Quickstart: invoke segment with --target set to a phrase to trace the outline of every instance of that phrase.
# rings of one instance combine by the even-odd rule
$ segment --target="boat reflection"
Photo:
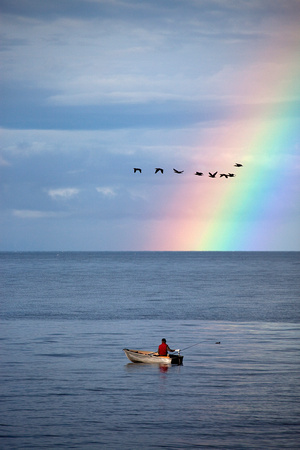
[[[162,373],[166,373],[172,366],[171,365],[161,364],[153,364],[133,363],[129,363],[123,366],[128,372],[145,371],[149,372],[152,371],[157,371]]]

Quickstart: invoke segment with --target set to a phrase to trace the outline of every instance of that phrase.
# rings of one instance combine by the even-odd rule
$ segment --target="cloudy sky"
[[[50,0],[1,0],[2,39],[1,56],[0,247],[0,251],[81,250],[299,250],[300,209],[299,205],[300,95],[300,0]],[[163,167],[164,173],[154,174],[155,167]],[[133,167],[141,167],[142,173],[133,173]],[[173,168],[185,171],[175,175]],[[218,171],[214,179],[207,175]],[[234,167],[236,162],[242,163],[243,167]],[[226,178],[222,173],[236,175]]]

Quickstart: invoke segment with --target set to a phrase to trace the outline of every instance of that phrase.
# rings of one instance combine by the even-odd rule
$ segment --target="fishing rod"
[[[193,347],[205,342],[209,342],[211,340],[204,340],[206,341],[201,341],[197,343],[190,346],[186,347],[182,349],[180,349],[180,351],[184,351],[185,350]],[[219,341],[217,342],[214,343],[216,344],[220,344],[221,342]]]

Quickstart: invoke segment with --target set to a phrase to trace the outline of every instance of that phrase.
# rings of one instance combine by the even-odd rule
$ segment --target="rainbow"
[[[286,163],[287,151],[296,153],[299,130],[299,121],[295,118],[293,102],[300,77],[298,60],[296,55],[299,48],[299,36],[289,50],[283,48],[274,53],[274,43],[260,52],[256,66],[260,67],[267,53],[271,62],[262,66],[266,68],[263,73],[251,73],[238,81],[236,91],[244,93],[249,98],[252,92],[252,103],[243,108],[237,108],[236,114],[230,114],[225,126],[219,130],[217,139],[211,135],[203,139],[199,135],[194,138],[198,143],[199,161],[201,161],[201,148],[210,149],[211,161],[204,161],[205,167],[196,167],[194,162],[193,170],[209,171],[216,170],[236,173],[236,177],[228,179],[222,178],[214,179],[194,177],[188,177],[181,183],[181,187],[175,191],[171,203],[163,205],[164,210],[163,217],[153,226],[149,235],[150,249],[154,250],[201,251],[270,250],[275,248],[282,251],[279,244],[284,217],[278,217],[277,207],[282,198],[282,193],[289,187],[288,179],[290,167]],[[235,161],[243,164],[242,168],[233,168]],[[272,227],[265,225],[271,221]],[[218,160],[220,167],[215,167]],[[252,115],[248,113],[252,107]]]

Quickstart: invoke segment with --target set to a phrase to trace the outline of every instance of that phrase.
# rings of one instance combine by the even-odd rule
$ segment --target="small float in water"
[[[167,356],[160,356],[157,352],[143,351],[141,350],[123,349],[127,357],[131,362],[135,363],[158,364],[169,364],[182,365],[183,357],[178,350],[177,353],[168,354]]]

